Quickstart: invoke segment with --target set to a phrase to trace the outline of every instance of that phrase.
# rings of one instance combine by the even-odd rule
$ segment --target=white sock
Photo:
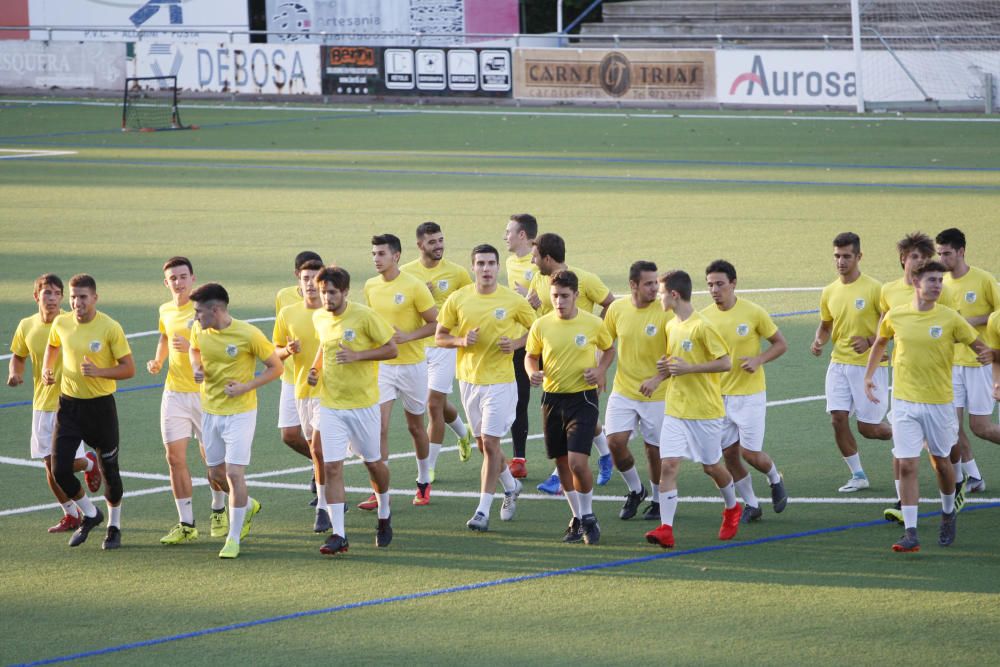
[[[901,483],[899,479],[895,479],[894,482],[897,499],[897,500],[901,500],[900,489]]]
[[[78,518],[81,516],[77,507],[75,503],[71,500],[61,504],[64,514],[74,518]]]
[[[746,504],[755,508],[759,507],[759,501],[753,490],[751,477],[748,473],[745,477],[738,481],[734,482],[734,486],[736,491]],[[727,504],[727,508],[732,505]],[[725,493],[723,492],[724,498]]]
[[[194,525],[193,505],[192,498],[188,497],[189,498],[175,498],[175,504],[177,509],[180,522],[189,525]]]
[[[955,511],[955,493],[947,494],[941,493],[942,512],[946,514],[950,514]]]
[[[660,496],[659,483],[652,480],[650,480],[650,487],[651,491],[650,500],[653,502],[660,502]]]
[[[779,472],[776,466],[773,462],[771,468],[766,474],[770,485],[774,485],[779,483],[781,479]]]
[[[982,475],[974,458],[963,462],[962,465],[967,474],[971,477],[978,479],[982,479]]]
[[[95,464],[94,460],[89,457],[83,457],[86,462],[85,471],[89,472],[93,470]]]
[[[441,451],[442,445],[437,443],[429,443],[429,449],[428,460],[430,469],[436,469],[436,462]]]
[[[642,489],[642,483],[638,473],[634,465],[633,467],[625,471],[619,471],[622,477],[626,483],[630,491],[636,493],[641,493]]]
[[[339,535],[346,538],[344,523],[344,515],[345,503],[340,503],[330,503],[326,505],[326,510],[330,519],[332,530],[332,534]]]
[[[499,477],[499,480],[505,492],[513,492],[516,487],[516,482],[508,467],[504,467]]]
[[[83,515],[87,517],[94,517],[97,513],[97,508],[85,493],[80,499],[74,501],[77,506]]]
[[[224,491],[215,490],[213,487],[211,490],[211,507],[213,511],[221,511],[226,508],[227,500],[227,493]]]
[[[317,493],[317,509],[323,509],[328,507],[325,484],[316,483]],[[336,533],[342,535],[343,537],[343,533]]]
[[[734,484],[731,482],[724,487],[720,487],[719,490],[724,500],[726,508],[729,509],[736,505],[737,502]]]
[[[903,516],[905,528],[916,528],[917,524],[918,505],[903,505],[901,508]]]
[[[481,493],[478,507],[476,512],[480,512],[489,517],[493,500],[493,493]]]
[[[660,515],[662,524],[672,526],[673,524],[678,502],[678,493],[677,489],[666,491],[660,491]]]
[[[465,424],[459,416],[454,421],[447,424],[448,427],[460,438],[466,437],[468,432]]]
[[[848,457],[843,457],[845,462],[848,466],[853,476],[858,477],[864,476],[864,472],[862,466],[859,453]]]
[[[554,477],[558,478],[558,470],[556,467],[552,472],[550,476],[550,477]]]
[[[573,514],[574,518],[580,518],[580,503],[577,491],[564,490],[564,494]]]
[[[580,516],[582,517],[588,515],[593,514],[592,504],[593,492],[577,492],[578,499],[580,510]]]
[[[417,465],[418,469],[417,482],[420,484],[424,484],[429,483],[430,477],[430,471],[431,467],[429,461],[429,457],[424,459],[417,459]]]
[[[250,505],[249,502],[244,507],[236,507],[231,504],[229,510],[229,528],[228,539],[233,541],[239,544],[243,524],[247,510]]]
[[[964,479],[964,475],[963,470],[965,466],[961,460],[953,464],[955,475],[956,483],[961,483]]]
[[[601,456],[607,456],[610,452],[606,436],[603,430],[592,440],[594,445]]]
[[[111,505],[109,500],[108,505],[108,527],[114,526],[120,529],[121,505],[120,503],[117,507]]]
[[[378,505],[377,516],[380,519],[386,519],[390,517],[390,495],[387,491],[386,493],[375,493]]]

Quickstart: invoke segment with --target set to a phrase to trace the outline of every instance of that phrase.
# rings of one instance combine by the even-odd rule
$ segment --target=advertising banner
[[[717,87],[718,102],[730,104],[801,106],[855,106],[857,94],[854,55],[849,51],[822,51],[810,50],[788,51],[723,50],[716,53]]]
[[[0,26],[6,26],[13,27],[30,25],[28,0],[3,0],[0,4]],[[4,30],[0,30],[0,40],[27,40],[29,37],[29,31]]]
[[[521,99],[598,101],[621,100],[714,101],[716,92],[714,51],[669,50],[541,49],[515,49],[514,54],[514,96]]]
[[[108,90],[123,90],[126,73],[126,45],[119,43],[52,43],[23,41],[19,42],[0,41],[0,87],[51,88],[82,88]]]

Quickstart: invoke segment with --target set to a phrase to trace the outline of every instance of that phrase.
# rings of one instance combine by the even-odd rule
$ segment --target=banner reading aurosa
[[[514,97],[524,99],[549,100],[581,100],[586,101],[611,100],[713,101],[716,97],[714,51],[680,50],[531,49],[516,49],[515,54]]]

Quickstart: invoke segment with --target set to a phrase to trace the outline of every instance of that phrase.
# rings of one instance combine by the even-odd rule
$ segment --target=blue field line
[[[805,315],[815,314],[820,312],[819,309],[807,309],[809,310],[791,311],[789,312],[772,314],[771,317],[774,318],[781,318]]]
[[[248,628],[346,611],[491,588],[549,578],[629,566],[685,556],[716,552],[871,527],[887,525],[883,519],[816,529],[737,542],[729,542],[679,551],[666,551],[644,556],[601,563],[597,563],[494,580],[368,600],[225,625],[61,656],[20,664],[26,666],[55,664],[142,648]],[[1000,502],[964,508],[963,513],[1000,507]],[[922,518],[937,516],[941,512],[929,512],[918,515]]]

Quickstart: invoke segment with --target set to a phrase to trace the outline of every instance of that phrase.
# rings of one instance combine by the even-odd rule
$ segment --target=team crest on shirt
[[[506,309],[502,308],[496,308],[494,311],[494,315],[496,320],[503,320],[506,315]]]
[[[90,351],[94,353],[100,352],[102,348],[101,342],[97,340],[92,340],[94,341],[90,341],[88,346]]]
[[[648,336],[653,336],[657,333],[657,328],[655,324],[650,323],[645,326],[645,334]]]
[[[935,339],[937,339],[941,337],[943,333],[943,330],[941,326],[931,326],[929,330],[930,336]]]
[[[739,336],[744,337],[748,335],[749,331],[749,325],[745,323],[739,323],[736,328],[736,332]]]
[[[585,334],[577,334],[575,337],[575,343],[578,347],[582,347],[586,344],[587,340]]]
[[[405,299],[404,295],[401,293],[396,293],[394,296],[394,300],[395,304],[400,305],[404,303]]]
[[[437,287],[439,291],[444,292],[448,290],[450,284],[447,279],[442,279],[437,282]]]
[[[854,305],[857,310],[862,310],[865,308],[866,304],[866,300],[863,298],[857,298]]]
[[[343,340],[347,342],[353,342],[356,338],[356,332],[352,329],[345,329],[343,333]]]
[[[686,352],[690,352],[693,348],[693,342],[689,339],[683,340],[681,345],[682,349]]]
[[[524,280],[529,282],[532,280],[534,273],[532,270],[526,270],[524,273]]]
[[[234,358],[237,356],[238,350],[237,346],[234,344],[230,344],[226,346],[226,354],[231,357]]]
[[[965,299],[967,303],[972,304],[976,302],[977,296],[976,292],[972,291],[968,291],[965,295]]]
[[[194,320],[193,318],[186,321],[186,328],[190,330],[193,326],[194,324]]]

